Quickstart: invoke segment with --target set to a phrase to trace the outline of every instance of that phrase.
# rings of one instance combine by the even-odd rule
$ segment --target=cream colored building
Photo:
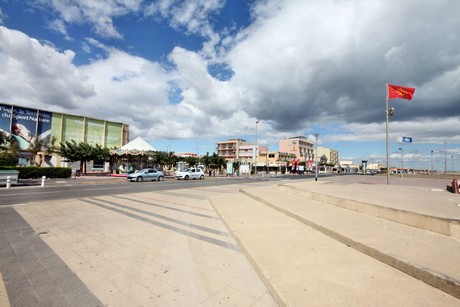
[[[268,149],[264,151],[260,151],[258,158],[258,162],[257,164],[258,168],[267,166],[268,170],[280,170],[287,167],[288,163],[289,162],[296,158],[295,154],[284,152],[276,151],[278,152],[270,151]]]
[[[318,159],[322,159],[320,158],[324,155],[327,159],[327,164],[331,164],[335,166],[338,166],[339,164],[339,155],[338,151],[328,148],[319,146],[317,149]]]
[[[292,137],[285,139],[279,141],[279,151],[291,154],[294,154],[296,159],[298,159],[302,162],[314,160],[315,151],[314,150],[314,144],[308,140],[308,138],[304,136],[298,136],[296,137]]]
[[[257,151],[260,155],[260,151],[267,151],[268,147],[258,145],[257,150],[255,145],[247,142],[243,139],[228,139],[230,140],[219,142],[217,144],[217,154],[225,159],[229,162],[237,161],[249,163],[255,163],[255,155]]]

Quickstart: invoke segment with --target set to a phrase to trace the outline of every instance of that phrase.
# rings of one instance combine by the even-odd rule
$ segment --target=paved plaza
[[[321,180],[257,181],[249,184],[138,193],[21,204],[0,207],[0,306],[351,306],[460,306],[460,268],[457,263],[460,258],[460,196],[442,191],[446,181],[397,179],[392,186],[383,185],[379,176],[346,176]],[[359,212],[328,203],[326,197],[320,203],[306,195],[313,192],[321,195],[338,196],[364,204]],[[383,213],[375,210],[374,203],[382,210],[405,212],[407,217],[376,216]],[[431,220],[422,225],[417,225],[419,216],[433,216],[437,226],[427,230],[433,224]]]
[[[0,208],[1,226],[1,270],[11,306],[226,306],[277,306],[272,297],[212,207],[206,196],[196,195],[194,191],[183,190],[179,192],[159,193],[146,193],[118,196],[88,198],[11,206]]]

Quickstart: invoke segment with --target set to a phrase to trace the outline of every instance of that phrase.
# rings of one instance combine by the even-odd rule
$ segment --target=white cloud
[[[104,52],[101,58],[94,58],[90,64],[78,67],[72,64],[74,56],[72,51],[61,52],[19,32],[2,28],[0,62],[0,98],[4,101],[31,101],[36,104],[53,104],[63,109],[79,107],[77,113],[129,123],[132,134],[151,138],[238,137],[252,133],[255,119],[261,120],[266,140],[310,131],[312,126],[339,126],[344,130],[321,137],[321,142],[360,141],[383,141],[385,137],[384,119],[385,83],[415,86],[418,90],[410,103],[395,101],[397,108],[395,117],[391,119],[391,134],[393,138],[408,134],[421,142],[436,142],[440,135],[458,143],[458,135],[452,127],[460,126],[458,95],[460,88],[460,41],[454,30],[460,28],[460,21],[452,12],[460,11],[460,2],[454,0],[421,4],[414,0],[398,2],[398,10],[394,10],[396,1],[358,0],[345,1],[323,0],[262,0],[253,2],[251,11],[253,23],[247,28],[233,35],[213,29],[209,18],[221,10],[224,1],[192,1],[163,0],[154,2],[144,14],[166,19],[173,28],[205,37],[207,41],[198,53],[178,46],[166,57],[175,67],[167,69],[160,64],[105,45],[94,39],[87,39],[85,50],[90,51],[95,47]],[[53,6],[67,24],[90,23],[96,32],[106,37],[121,37],[114,24],[114,17],[143,14],[141,1],[73,1],[55,0]],[[210,75],[208,68],[211,63],[226,63],[235,74],[229,81],[220,81]],[[183,98],[180,103],[170,104],[167,94],[179,90]]]
[[[0,74],[1,98],[5,101],[26,101],[38,104],[44,104],[73,109],[86,99],[95,94],[94,89],[87,80],[72,63],[75,54],[70,50],[59,52],[46,44],[42,44],[35,39],[31,39],[23,33],[0,26]]]
[[[5,18],[5,16],[1,8],[0,9],[0,24],[1,26],[4,22]]]
[[[158,14],[163,18],[168,20],[171,26],[177,29],[185,28],[188,33],[197,33],[203,36],[208,37],[212,35],[213,31],[209,23],[209,15],[221,9],[225,3],[225,1],[215,0],[191,0],[187,1],[171,0],[160,0],[149,5],[147,9],[147,15],[154,15]]]
[[[108,38],[122,38],[122,36],[113,24],[113,18],[138,13],[141,9],[143,0],[119,0],[115,1],[107,0],[100,0],[96,1],[90,0],[53,0],[52,2],[45,0],[37,0],[43,7],[50,7],[54,10],[59,13],[61,20],[53,21],[52,25],[54,25],[57,31],[66,34],[63,21],[69,24],[90,24],[97,35]]]

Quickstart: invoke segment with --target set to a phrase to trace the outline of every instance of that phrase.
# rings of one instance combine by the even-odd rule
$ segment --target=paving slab
[[[285,193],[281,190],[271,187],[260,187],[256,188],[245,188],[241,190],[249,196],[339,241],[364,253],[434,286],[460,299],[460,268],[457,264],[460,257],[460,243],[458,239],[440,234],[431,232],[373,216],[316,201]]]
[[[0,224],[8,228],[0,233],[5,240],[1,252],[18,265],[18,270],[10,270],[10,263],[0,260],[0,266],[11,306],[224,306],[277,306],[275,301],[218,216],[205,195],[197,196],[182,189],[180,193],[170,192],[128,194],[32,203],[25,205],[5,206],[0,208],[0,214],[7,214],[11,218],[0,217]]]
[[[298,181],[278,186],[293,195],[315,200],[390,220],[454,237],[460,238],[460,195],[449,193],[443,190],[427,186],[434,181],[424,180],[417,182],[418,186],[375,184],[350,182],[350,177],[345,184],[337,179],[318,181]],[[433,184],[439,184],[437,180]]]
[[[221,216],[233,233],[249,258],[260,274],[280,305],[289,306],[335,306],[339,305],[376,306],[460,306],[460,300],[426,284],[398,270],[345,245],[298,221],[242,194],[221,194],[209,196]],[[276,184],[266,189],[277,189]]]

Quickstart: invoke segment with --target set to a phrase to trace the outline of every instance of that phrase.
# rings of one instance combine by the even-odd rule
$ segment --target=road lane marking
[[[98,188],[86,189],[82,189],[82,191],[86,191],[99,190],[114,190],[127,189],[131,189],[131,187],[116,187],[114,188]]]
[[[24,193],[20,193],[20,195],[39,194],[46,194],[57,193],[61,193],[61,191],[47,191],[43,192],[38,192]],[[16,193],[12,194],[0,194],[0,196],[17,196],[18,194],[19,193]]]

